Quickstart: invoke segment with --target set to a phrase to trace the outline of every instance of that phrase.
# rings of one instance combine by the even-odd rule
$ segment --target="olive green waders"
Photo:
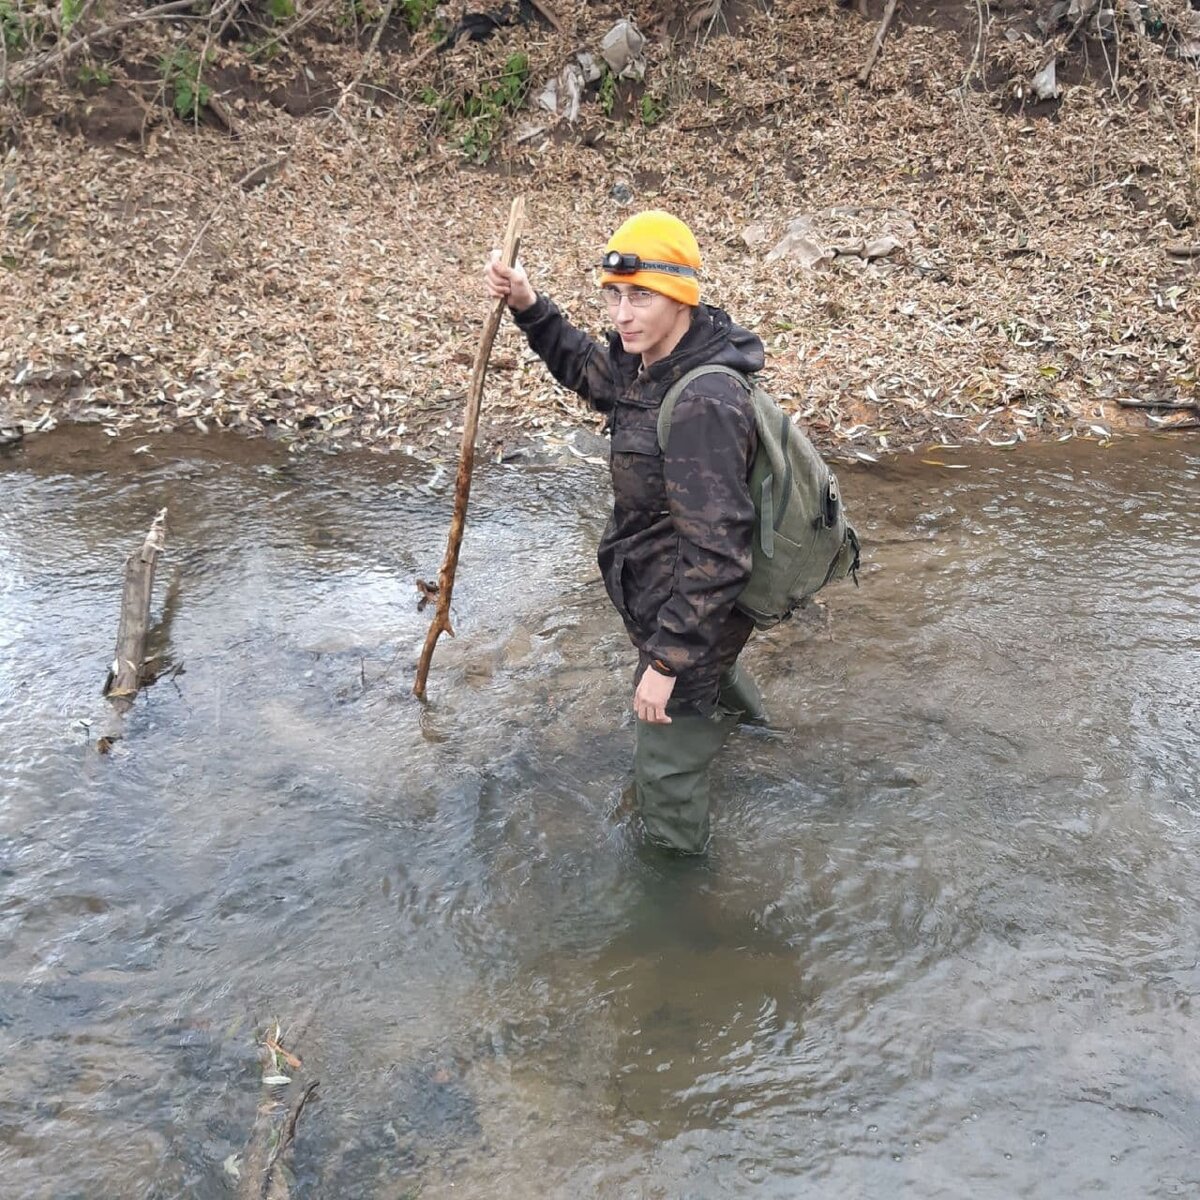
[[[739,723],[763,725],[768,720],[761,693],[754,679],[736,662],[720,676],[718,706],[737,715]]]
[[[671,724],[653,724],[638,720],[634,766],[636,801],[648,839],[680,853],[695,854],[703,852],[709,836],[709,767],[739,720],[756,723],[766,720],[761,695],[752,678],[735,663],[720,676],[719,701],[710,715],[702,715],[693,704],[681,705],[676,712],[668,706]]]

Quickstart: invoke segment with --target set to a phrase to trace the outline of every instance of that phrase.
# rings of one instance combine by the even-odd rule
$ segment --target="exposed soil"
[[[593,81],[573,125],[537,106],[540,89],[581,48],[593,50],[623,10],[558,0],[559,34],[527,4],[489,37],[440,50],[396,21],[370,55],[373,30],[314,25],[267,53],[245,41],[217,41],[203,77],[214,97],[193,124],[177,118],[161,64],[176,31],[147,27],[6,108],[0,260],[10,300],[0,339],[0,425],[34,430],[65,419],[101,421],[113,432],[226,427],[287,438],[296,444],[452,451],[485,301],[479,271],[517,189],[530,203],[524,257],[533,278],[587,328],[602,330],[591,268],[611,229],[637,207],[670,207],[694,225],[706,255],[705,294],[768,342],[769,384],[827,450],[862,459],[916,445],[1110,433],[1153,425],[1145,410],[1122,410],[1120,398],[1200,402],[1193,339],[1200,320],[1194,258],[1170,252],[1196,243],[1192,133],[1200,80],[1165,40],[1124,33],[1119,50],[1099,29],[1061,53],[1058,97],[1037,101],[1027,84],[1048,53],[1037,10],[1015,0],[991,7],[927,0],[902,6],[867,88],[854,83],[883,3],[871,0],[867,18],[812,1],[751,3],[685,9],[634,6],[647,41],[645,81],[620,81],[607,102]],[[483,437],[489,453],[554,441],[591,420],[505,328],[493,354]],[[842,252],[810,268],[769,253],[799,214],[840,249],[896,231],[900,245],[876,262]],[[445,115],[493,86],[513,53],[527,55],[530,83],[521,107],[495,120]],[[1162,409],[1157,420],[1188,422],[1196,412]]]

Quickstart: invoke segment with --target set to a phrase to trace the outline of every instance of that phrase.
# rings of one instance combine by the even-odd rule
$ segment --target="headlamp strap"
[[[601,261],[602,269],[614,274],[631,274],[641,271],[647,271],[683,277],[696,277],[696,271],[689,266],[662,261],[650,260],[642,260],[635,254],[623,254],[617,251],[609,251]]]

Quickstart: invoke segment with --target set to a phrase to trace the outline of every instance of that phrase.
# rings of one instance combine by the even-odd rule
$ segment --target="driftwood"
[[[1150,414],[1148,418],[1156,430],[1160,432],[1168,432],[1200,429],[1200,418],[1160,418]]]
[[[442,632],[455,636],[449,618],[453,588],[468,503],[485,374],[492,347],[506,304],[502,297],[494,302],[485,324],[474,363],[465,412],[458,470],[456,479],[454,508],[446,553],[438,578],[436,612],[427,634],[419,662],[413,693],[419,699],[424,700],[429,667],[438,638]],[[518,197],[512,204],[500,260],[509,268],[516,263],[524,219],[524,198]],[[435,590],[426,586],[427,592]]]
[[[542,15],[557,33],[564,33],[564,28],[561,20],[554,9],[544,0],[532,0],[532,6],[538,13]]]
[[[233,137],[237,138],[241,136],[240,125],[230,109],[219,96],[213,93],[207,101],[207,106]]]
[[[1200,410],[1200,399],[1188,401],[1171,401],[1146,400],[1131,398],[1118,398],[1117,402],[1120,407],[1135,409],[1170,410]]]
[[[301,1060],[281,1045],[278,1039],[281,1035],[277,1026],[273,1035],[268,1034],[264,1041],[264,1064],[268,1080],[275,1077],[280,1082],[266,1085],[273,1090],[259,1106],[253,1128],[240,1161],[232,1172],[238,1179],[237,1200],[289,1200],[290,1189],[283,1163],[294,1142],[299,1117],[319,1086],[319,1080],[304,1081]],[[276,1100],[281,1085],[288,1089]]]
[[[868,81],[876,61],[879,55],[897,7],[897,0],[888,0],[881,20],[876,32],[866,61],[857,76],[857,80],[860,85],[865,85]]]
[[[125,565],[124,584],[115,658],[103,689],[103,695],[111,701],[118,717],[123,717],[130,708],[143,680],[152,593],[157,560],[165,545],[167,509],[163,508],[157,515],[140,548],[129,556]]]

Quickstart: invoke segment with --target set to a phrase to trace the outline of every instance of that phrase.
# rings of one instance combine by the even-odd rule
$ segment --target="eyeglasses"
[[[659,294],[653,290],[636,287],[623,291],[614,285],[604,285],[600,290],[604,302],[611,311],[618,309],[622,300],[626,300],[634,308],[647,308]]]

